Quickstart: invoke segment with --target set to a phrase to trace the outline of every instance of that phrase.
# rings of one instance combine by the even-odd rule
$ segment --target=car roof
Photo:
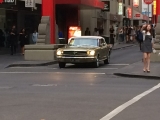
[[[80,36],[78,37],[73,37],[69,39],[76,38],[89,38],[96,39],[100,39],[104,37],[98,36]]]

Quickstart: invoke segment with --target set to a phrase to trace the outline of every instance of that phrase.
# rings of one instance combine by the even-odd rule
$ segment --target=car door
[[[109,51],[107,50],[109,50],[107,46],[107,43],[106,43],[104,38],[101,39],[102,45],[102,47],[103,59],[106,59],[108,56]]]
[[[105,44],[103,38],[99,39],[100,43],[99,41],[100,51],[100,57],[102,61],[105,57],[105,52],[106,54],[105,49]]]
[[[98,43],[99,47],[98,51],[99,55],[99,59],[102,60],[104,55],[103,52],[102,40],[100,39],[98,39]]]

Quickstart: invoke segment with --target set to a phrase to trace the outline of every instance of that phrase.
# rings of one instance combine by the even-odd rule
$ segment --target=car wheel
[[[108,54],[108,56],[106,60],[104,60],[104,64],[109,64],[110,62],[110,54]]]
[[[59,68],[65,68],[66,63],[60,62],[59,63]]]
[[[99,57],[97,55],[96,62],[93,63],[93,66],[94,68],[98,68],[99,66]]]

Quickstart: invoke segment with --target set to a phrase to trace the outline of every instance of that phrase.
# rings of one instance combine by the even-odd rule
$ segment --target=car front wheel
[[[110,62],[110,56],[109,54],[106,60],[104,60],[104,64],[109,64]]]
[[[100,67],[99,66],[99,59],[98,58],[100,57],[97,57],[95,62],[93,63],[93,67],[96,68]]]
[[[59,62],[59,68],[65,68],[66,64],[67,63]]]

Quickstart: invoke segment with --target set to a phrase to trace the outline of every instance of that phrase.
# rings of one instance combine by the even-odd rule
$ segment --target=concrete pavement
[[[144,96],[140,95],[144,99],[137,100],[136,96],[147,91],[157,85],[160,81],[155,81],[151,79],[147,80],[143,79],[131,78],[125,78],[113,75],[113,73],[117,70],[134,63],[140,61],[141,57],[138,47],[130,47],[132,48],[121,49],[113,51],[111,58],[111,64],[107,65],[101,64],[100,68],[94,68],[70,65],[68,63],[67,68],[63,69],[59,69],[57,64],[52,65],[48,66],[38,67],[14,67],[2,69],[0,71],[0,116],[1,120],[45,120],[157,120],[159,117],[159,107],[160,101],[159,90],[157,86],[155,91],[148,94]],[[115,109],[122,105],[123,109],[125,103],[134,98],[137,102],[129,106],[124,110],[119,113],[115,112],[117,114],[111,119],[100,119],[107,115]]]
[[[150,68],[151,72],[150,73],[144,72],[143,71],[143,65],[142,61],[135,63],[120,69],[116,71],[115,72],[114,74],[119,76],[128,77],[141,78],[152,79],[156,79],[160,80],[160,63],[151,63],[151,70]]]

